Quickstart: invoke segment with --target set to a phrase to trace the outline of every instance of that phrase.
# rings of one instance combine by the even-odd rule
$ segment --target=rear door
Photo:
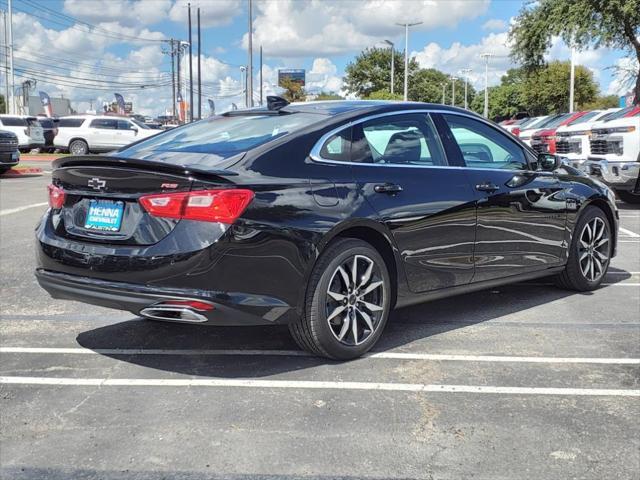
[[[135,127],[133,123],[127,120],[117,120],[117,138],[118,146],[124,146],[129,144],[135,141],[136,139],[137,128]]]
[[[117,127],[117,119],[97,118],[92,120],[89,126],[89,138],[87,138],[90,148],[105,149],[113,148],[118,146]]]
[[[353,126],[352,167],[357,186],[390,230],[399,249],[410,289],[416,293],[469,283],[473,274],[473,250],[475,230],[475,196],[468,183],[464,169],[449,164],[435,127],[427,112],[398,114],[375,118]]]
[[[547,268],[561,264],[564,260],[565,241],[566,204],[563,186],[555,174],[551,172],[533,171],[529,169],[525,150],[508,135],[488,123],[465,115],[443,114],[442,135],[445,140],[453,144],[452,153],[464,164],[477,201],[477,226],[475,252],[475,273],[473,281],[488,280]]]

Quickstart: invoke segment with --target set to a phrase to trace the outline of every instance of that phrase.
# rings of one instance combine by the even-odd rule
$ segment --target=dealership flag
[[[41,91],[40,90],[39,95],[44,112],[47,117],[52,117],[53,115],[52,107],[50,98],[48,94],[45,92]]]
[[[125,104],[124,99],[122,95],[118,93],[114,94],[116,100],[117,106],[117,113],[123,116],[126,112],[125,111]]]
[[[177,103],[179,120],[180,122],[184,122],[186,118],[186,102],[184,101],[182,96],[180,92],[178,92],[176,101]]]
[[[208,99],[208,102],[210,110],[210,116],[214,116],[215,114],[215,105],[213,100],[212,99]]]

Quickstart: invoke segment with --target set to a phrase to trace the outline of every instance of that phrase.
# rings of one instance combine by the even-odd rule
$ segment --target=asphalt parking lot
[[[498,479],[637,479],[640,471],[640,211],[622,203],[620,248],[601,289],[584,295],[557,289],[544,280],[507,286],[396,311],[375,351],[365,358],[342,364],[310,357],[297,350],[286,328],[223,328],[157,323],[138,319],[129,314],[71,302],[54,301],[38,287],[33,276],[33,227],[46,208],[46,189],[51,169],[43,162],[44,176],[0,180],[0,254],[2,290],[0,336],[0,477],[10,479],[201,479],[341,478]]]

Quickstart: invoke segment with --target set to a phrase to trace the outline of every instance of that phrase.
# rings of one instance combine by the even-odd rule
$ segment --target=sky
[[[409,51],[422,67],[433,67],[459,77],[462,69],[470,68],[469,81],[478,89],[484,88],[484,61],[479,54],[492,53],[489,65],[489,85],[498,84],[502,75],[513,65],[509,57],[508,28],[524,2],[514,0],[253,0],[254,98],[258,96],[258,49],[262,44],[264,57],[263,78],[264,95],[277,93],[277,68],[305,68],[308,92],[341,92],[345,66],[365,47],[382,47],[384,39],[393,42],[398,50],[404,51],[404,29],[395,23],[424,22],[410,29]],[[145,115],[163,114],[172,104],[170,81],[171,61],[165,52],[168,38],[187,40],[187,0],[13,0],[14,58],[17,84],[26,79],[35,79],[37,83],[32,95],[43,89],[51,96],[70,98],[75,109],[80,112],[113,101],[115,91],[133,103],[134,110]],[[208,114],[207,98],[214,99],[218,113],[243,102],[240,66],[247,64],[248,0],[191,0],[194,23],[196,6],[201,8],[202,30],[201,58],[203,85],[203,116]],[[577,52],[577,61],[591,70],[603,94],[624,94],[628,89],[615,76],[612,66],[632,61],[622,51],[600,49]],[[547,59],[570,59],[570,49],[559,39],[555,39]],[[0,0],[0,9],[7,10],[7,0]],[[194,78],[197,71],[196,53],[194,48]]]

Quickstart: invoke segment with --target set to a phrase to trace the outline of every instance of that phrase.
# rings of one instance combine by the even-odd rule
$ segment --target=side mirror
[[[134,127],[130,127],[132,128],[130,129],[134,131],[134,135],[137,135],[138,131],[138,128]]]
[[[561,162],[560,158],[555,155],[546,153],[539,153],[537,160],[537,170],[548,171],[553,171],[561,166]]]

